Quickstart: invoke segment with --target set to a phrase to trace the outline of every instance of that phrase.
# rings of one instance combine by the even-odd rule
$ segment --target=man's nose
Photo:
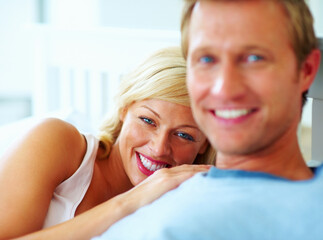
[[[222,100],[234,100],[238,99],[244,95],[246,88],[242,71],[239,68],[234,62],[227,61],[220,64],[218,68],[213,77],[213,82],[211,88],[211,92],[218,98]]]
[[[169,155],[171,151],[170,140],[167,132],[157,132],[152,138],[150,142],[150,148],[155,157],[159,157]]]

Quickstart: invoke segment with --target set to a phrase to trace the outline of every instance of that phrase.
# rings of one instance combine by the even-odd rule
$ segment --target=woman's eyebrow
[[[183,125],[181,125],[177,127],[184,128],[191,128],[196,129],[200,131],[200,130],[197,126],[185,124]]]
[[[150,111],[160,119],[161,119],[160,115],[152,109],[146,105],[142,105],[141,107],[148,109]],[[184,127],[196,129],[200,131],[200,130],[197,126],[186,124],[178,126],[180,128],[186,128]]]
[[[149,110],[160,119],[161,118],[159,114],[152,109],[146,105],[144,105],[140,106]]]

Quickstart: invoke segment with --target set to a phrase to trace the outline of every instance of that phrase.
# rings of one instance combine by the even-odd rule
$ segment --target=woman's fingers
[[[161,169],[157,171],[143,182],[148,182],[152,183],[153,181],[157,181],[158,183],[166,181],[165,182],[166,184],[171,183],[169,182],[175,181],[179,184],[184,181],[196,174],[196,173],[201,172],[206,172],[211,167],[207,165],[182,165],[175,167],[171,168],[167,168]]]
[[[212,166],[208,165],[182,165],[177,167],[161,169],[157,171],[138,185],[129,191],[124,194],[129,198],[135,200],[136,204],[136,209],[141,207],[154,201],[167,192],[179,186],[183,182],[193,176],[199,172],[206,172]]]
[[[212,165],[180,165],[182,166],[178,166],[171,168],[167,168],[161,169],[157,171],[140,184],[147,182],[149,182],[160,179],[167,182],[170,181],[175,180],[179,183],[180,183],[186,180],[190,177],[194,175],[199,172],[204,172],[208,171],[211,166]]]
[[[188,165],[184,164],[186,165],[175,166],[177,167],[167,168],[161,169],[155,172],[155,174],[161,171],[161,172],[165,171],[170,173],[171,174],[178,174],[191,172],[192,173],[203,172],[208,171],[211,166],[212,165]]]
[[[196,173],[201,172],[207,172],[210,167],[211,166],[203,165],[182,165],[177,167],[161,169],[155,172],[151,177],[151,179],[155,178],[157,182],[163,186],[165,186],[165,191],[173,189],[180,185],[182,182],[195,175]],[[145,180],[149,181],[150,179],[148,178]]]

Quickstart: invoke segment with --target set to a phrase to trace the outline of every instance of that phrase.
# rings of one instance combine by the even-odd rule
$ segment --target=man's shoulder
[[[259,235],[264,239],[304,239],[308,236],[319,236],[320,231],[312,222],[322,222],[323,218],[321,214],[323,207],[322,201],[323,197],[323,190],[315,179],[307,181],[290,181],[278,178],[269,178],[261,174],[244,174],[238,171],[218,171],[214,168],[207,173],[198,174],[186,181],[177,188],[169,192],[151,204],[141,209],[112,226],[100,239],[204,239],[259,239]],[[263,233],[268,231],[269,227],[271,230],[269,235],[264,236]],[[322,175],[322,166],[316,170]],[[293,232],[289,226],[293,225]],[[313,230],[309,233],[309,229]]]
[[[316,161],[314,165],[310,165],[311,170],[313,171],[316,177],[320,177],[323,178],[323,165],[322,161]]]

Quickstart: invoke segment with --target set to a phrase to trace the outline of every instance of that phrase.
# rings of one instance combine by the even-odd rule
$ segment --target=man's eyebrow
[[[192,50],[192,54],[195,54],[202,53],[210,51],[210,49],[213,49],[208,45],[204,45],[206,46],[201,46],[197,47]]]
[[[213,52],[216,50],[210,45],[206,44],[202,46],[199,46],[196,48],[192,50],[192,54],[196,54],[208,52]],[[263,46],[256,45],[252,44],[249,45],[241,46],[237,49],[248,50],[261,50],[268,51],[266,50],[268,49]],[[218,48],[221,49],[223,48]]]
[[[267,49],[262,46],[252,45],[248,45],[244,47],[244,49],[249,50],[265,50]]]

